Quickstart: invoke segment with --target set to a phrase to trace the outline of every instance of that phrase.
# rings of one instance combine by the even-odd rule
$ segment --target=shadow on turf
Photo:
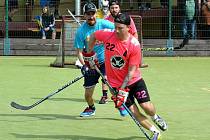
[[[22,66],[29,67],[45,67],[58,68],[58,69],[62,67],[53,67],[49,65],[40,65],[36,64],[38,65],[32,64],[30,65],[24,65]],[[73,65],[65,65],[64,68],[78,69],[79,69],[77,66]]]
[[[105,120],[124,121],[121,119],[113,118],[109,117],[111,118],[105,117],[107,118],[101,117],[85,117],[73,116],[69,115],[55,114],[0,114],[0,116],[11,117],[24,117],[35,118],[39,120],[55,120],[59,119],[74,120],[84,121],[87,120]],[[0,121],[17,122],[23,122],[27,121],[26,119],[22,120],[21,118],[21,120],[17,119],[17,120],[12,119],[12,121],[10,121],[7,117],[7,120],[1,120],[0,118]],[[30,121],[36,121],[34,120],[27,120]]]
[[[140,139],[144,140],[146,138],[144,137],[138,137],[134,136],[121,138],[112,138],[96,137],[88,136],[72,135],[36,135],[26,134],[10,133],[12,135],[16,137],[17,138],[28,138],[35,139],[39,138],[38,139],[42,138],[53,139],[62,139],[77,140],[81,140],[79,139],[84,140],[135,140],[133,139],[137,140],[136,139],[140,140]]]
[[[85,102],[85,99],[73,98],[51,98],[47,100],[54,101],[67,101],[80,102]],[[39,100],[43,98],[31,98],[34,99]],[[100,102],[98,101],[100,100],[95,100],[96,103]],[[109,100],[109,102],[114,102],[111,100]]]

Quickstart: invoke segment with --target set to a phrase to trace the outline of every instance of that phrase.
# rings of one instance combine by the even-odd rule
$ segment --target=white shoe
[[[43,36],[42,39],[46,39],[46,36]]]
[[[168,127],[166,122],[159,116],[157,114],[158,117],[154,120],[153,120],[156,125],[163,131],[166,131]]]

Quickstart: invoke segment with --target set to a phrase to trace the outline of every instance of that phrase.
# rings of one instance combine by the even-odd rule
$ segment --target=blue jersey
[[[90,26],[85,22],[79,27],[76,33],[75,39],[74,42],[74,47],[78,49],[83,49],[88,48],[88,43],[90,35],[94,32],[98,30],[107,29],[114,29],[114,24],[111,22],[107,20],[101,19],[96,19],[96,22],[94,26]],[[100,42],[96,41],[96,43],[94,47],[94,51],[96,52],[99,63],[104,63],[104,51],[103,42]]]

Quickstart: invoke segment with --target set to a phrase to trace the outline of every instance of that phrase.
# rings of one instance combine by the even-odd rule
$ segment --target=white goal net
[[[59,46],[56,58],[50,65],[50,66],[55,67],[65,67],[65,65],[74,65],[77,58],[75,57],[76,53],[76,49],[73,46],[75,34],[77,30],[80,25],[70,16],[65,15],[63,16],[62,17],[62,27],[61,31],[60,40]],[[83,19],[82,21],[82,16],[76,16],[76,17],[80,22],[81,23],[85,21]]]

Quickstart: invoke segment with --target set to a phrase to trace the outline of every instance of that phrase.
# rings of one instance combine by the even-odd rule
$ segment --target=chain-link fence
[[[189,30],[189,35],[191,39],[210,39],[210,23],[208,24],[210,18],[210,14],[209,9],[210,5],[204,0],[138,0],[121,0],[121,11],[129,13],[131,15],[140,16],[142,21],[141,29],[137,27],[139,34],[143,34],[140,38],[149,39],[182,39],[185,37],[185,33]],[[8,38],[41,38],[39,30],[39,26],[36,20],[37,16],[41,15],[43,5],[44,5],[42,0],[17,0],[18,3],[12,2],[8,0],[8,13],[7,15],[5,0],[0,2],[0,38],[5,38],[8,30]],[[53,13],[56,19],[55,27],[57,32],[56,39],[59,39],[62,26],[62,21],[61,19],[62,15],[69,15],[65,8],[69,8],[74,14],[75,8],[75,4],[76,0],[68,1],[70,0],[44,0],[47,1],[50,8],[50,12]],[[99,5],[98,0],[92,0],[97,7]],[[81,8],[84,4],[86,0],[81,0]],[[190,16],[189,20],[185,17]],[[82,7],[81,9],[81,15],[82,13]]]

